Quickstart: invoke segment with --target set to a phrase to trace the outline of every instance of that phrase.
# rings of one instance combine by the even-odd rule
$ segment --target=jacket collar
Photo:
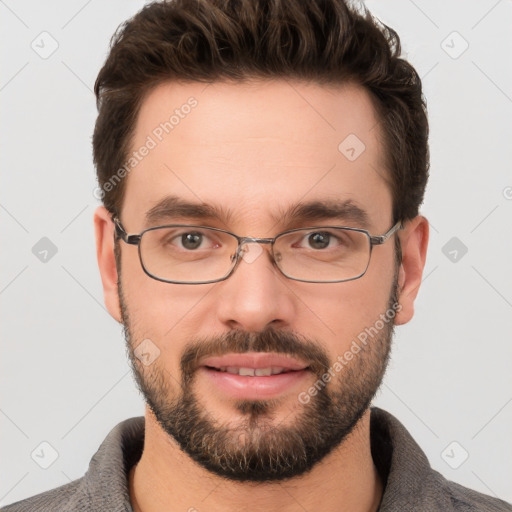
[[[402,424],[391,414],[379,408],[371,408],[370,432],[372,456],[384,484],[384,491],[379,512],[389,512],[397,510],[407,510],[452,511],[453,506],[445,487],[446,480],[431,468],[426,456]],[[69,505],[69,510],[76,510],[75,506],[87,504],[90,509],[116,511],[131,511],[128,483],[128,474],[131,468],[141,458],[144,441],[144,417],[137,417],[121,422],[110,432],[92,459],[87,472],[81,480],[76,493]]]

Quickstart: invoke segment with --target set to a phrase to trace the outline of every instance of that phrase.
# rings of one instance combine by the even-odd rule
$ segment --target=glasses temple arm
[[[398,221],[393,227],[388,230],[385,234],[381,235],[370,236],[370,240],[373,246],[374,245],[380,245],[387,241],[393,234],[399,230],[403,229],[403,226],[402,221]]]
[[[118,217],[114,215],[112,218],[115,227],[115,231],[114,236],[122,239],[125,243],[134,245],[138,245],[141,239],[141,235],[129,235],[123,227]]]

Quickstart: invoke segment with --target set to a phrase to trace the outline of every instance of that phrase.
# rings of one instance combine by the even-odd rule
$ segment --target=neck
[[[372,512],[378,510],[383,490],[381,481],[372,459],[370,447],[370,413],[368,409],[352,432],[341,445],[322,460],[307,474],[281,482],[271,483],[243,483],[230,481],[208,472],[180,450],[177,444],[162,429],[149,409],[146,413],[146,422],[144,451],[138,464],[130,471],[129,480],[130,497],[135,512],[167,512],[187,510],[193,512],[229,512],[249,509],[253,512],[290,512],[309,510],[364,512]]]

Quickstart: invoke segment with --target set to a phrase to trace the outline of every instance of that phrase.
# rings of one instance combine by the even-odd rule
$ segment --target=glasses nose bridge
[[[268,244],[272,244],[275,240],[275,238],[268,238],[248,237],[241,237],[237,240],[239,241],[239,246],[246,245],[244,244],[251,243]]]
[[[237,262],[241,257],[241,256],[244,251],[243,247],[248,244],[254,243],[259,244],[266,245],[270,245],[271,249],[271,256],[272,254],[272,247],[275,241],[275,238],[270,238],[248,237],[238,237],[238,247],[236,257]]]

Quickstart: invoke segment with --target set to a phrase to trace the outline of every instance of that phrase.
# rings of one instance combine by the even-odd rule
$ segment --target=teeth
[[[219,371],[242,376],[269,376],[278,374],[283,373],[284,369],[283,367],[272,367],[253,369],[255,368],[239,367],[231,367],[222,367],[218,368]]]
[[[255,370],[255,376],[270,376],[272,373],[272,369],[270,368],[261,368]]]

